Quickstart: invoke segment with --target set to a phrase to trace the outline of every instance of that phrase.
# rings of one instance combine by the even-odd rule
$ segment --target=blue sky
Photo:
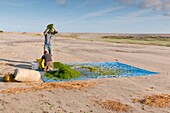
[[[17,31],[24,32],[43,32],[48,24],[53,23],[59,32],[88,32],[111,33],[170,33],[170,0],[0,0],[0,29],[6,31],[19,32]]]

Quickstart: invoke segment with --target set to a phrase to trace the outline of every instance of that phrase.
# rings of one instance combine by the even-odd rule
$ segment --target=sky
[[[60,32],[86,32],[109,33],[170,33],[170,0],[0,0],[0,30],[12,32],[43,32],[48,24],[53,23],[56,29]]]

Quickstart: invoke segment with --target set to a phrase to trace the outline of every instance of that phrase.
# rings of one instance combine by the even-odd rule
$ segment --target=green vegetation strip
[[[119,43],[134,44],[149,45],[165,46],[170,47],[170,36],[166,36],[152,35],[143,34],[131,36],[105,36],[98,38],[81,38],[80,35],[82,34],[75,33],[71,33],[69,34],[58,34],[53,37],[57,38],[61,37],[65,38],[69,38],[82,40],[93,41],[102,41],[106,42]],[[41,34],[28,34],[26,35],[37,36],[41,36]],[[0,32],[4,32],[2,31],[0,31]],[[27,33],[22,33],[25,34]]]
[[[118,43],[122,43],[137,44],[150,45],[154,45],[165,46],[170,47],[170,37],[153,36],[105,36],[101,38],[98,40],[111,42]]]
[[[143,34],[142,36],[142,34],[138,36],[139,35],[129,36],[104,36],[100,38],[83,38],[79,37],[79,35],[75,33],[71,34],[67,34],[69,35],[63,34],[57,35],[56,37],[72,38],[77,39],[83,40],[94,41],[102,41],[106,42],[119,43],[134,44],[149,45],[165,46],[170,47],[170,38],[169,36],[165,37],[167,36],[161,36],[147,35]]]

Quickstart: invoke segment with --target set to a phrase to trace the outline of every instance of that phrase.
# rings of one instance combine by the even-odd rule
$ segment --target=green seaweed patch
[[[90,66],[82,66],[81,68],[89,69],[91,72],[95,72],[99,70],[99,67],[97,66],[92,66],[94,67]]]
[[[101,76],[106,75],[110,75],[115,76],[121,73],[123,71],[121,70],[115,70],[106,68],[102,68],[98,66],[82,66],[81,68],[87,69],[91,72],[97,73],[96,74]]]
[[[54,62],[53,65],[54,65],[54,69],[59,69],[65,67],[69,68],[70,67],[60,62]]]
[[[5,31],[0,30],[0,33],[3,33]]]
[[[75,70],[70,68],[69,66],[65,65],[60,62],[54,62],[54,70],[52,71],[46,72],[44,76],[48,78],[48,79],[55,78],[56,80],[67,79],[78,78],[76,77],[80,76],[80,72],[79,72]]]

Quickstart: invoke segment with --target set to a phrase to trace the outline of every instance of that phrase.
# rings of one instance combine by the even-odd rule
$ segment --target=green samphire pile
[[[123,71],[121,70],[115,70],[107,68],[102,68],[98,66],[82,66],[80,67],[88,70],[89,71],[94,73],[91,75],[103,76],[108,75],[115,76]]]
[[[75,78],[79,76],[80,76],[80,72],[77,71],[72,69],[68,66],[63,64],[60,62],[54,62],[54,71],[52,71],[46,72],[44,76],[48,78],[48,79],[55,78],[56,80],[65,79],[70,79]]]
[[[53,29],[54,28],[54,24],[50,24],[48,25],[47,26],[48,29]]]
[[[58,34],[58,32],[54,30],[54,24],[49,24],[48,26],[47,24],[47,28],[51,34],[52,33],[54,36],[57,32]]]

